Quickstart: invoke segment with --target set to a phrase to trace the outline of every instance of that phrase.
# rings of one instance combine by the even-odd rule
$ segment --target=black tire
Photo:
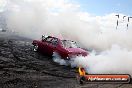
[[[38,51],[38,45],[36,43],[33,48],[33,51],[36,52]]]
[[[79,79],[81,85],[85,84],[86,80],[84,76],[80,77],[80,81]]]

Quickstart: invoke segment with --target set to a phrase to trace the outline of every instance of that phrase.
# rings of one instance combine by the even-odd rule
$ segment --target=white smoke
[[[111,49],[109,50],[104,51],[99,54],[96,55],[96,53],[90,53],[90,55],[86,57],[80,57],[74,58],[74,62],[72,64],[76,65],[77,66],[81,66],[85,68],[88,73],[91,73],[104,74],[102,73],[113,74],[111,73],[115,74],[119,74],[117,73],[124,74],[128,74],[132,75],[132,70],[129,68],[132,68],[132,63],[131,65],[132,57],[132,51],[129,51],[120,47],[117,45],[113,45]]]
[[[84,67],[87,72],[87,73],[94,74],[105,74],[103,73],[108,74],[128,74],[132,75],[132,69],[131,71],[132,66],[131,61],[132,63],[132,51],[129,51],[125,49],[120,47],[117,45],[113,45],[110,50],[107,50],[102,52],[98,52],[98,53],[94,51],[90,53],[89,54],[89,55],[85,57],[81,56],[77,56],[76,58],[70,58],[72,59],[68,61],[66,60],[65,60],[58,55],[59,54],[54,54],[55,58],[54,56],[53,60],[61,65],[67,65],[65,66],[70,65],[72,67]]]
[[[81,57],[77,57],[72,64],[77,65],[75,66],[82,65],[91,73],[114,73],[118,72],[125,73],[130,73],[131,75],[131,70],[132,64],[130,63],[132,58],[131,54],[132,46],[132,32],[131,27],[132,29],[132,22],[130,18],[129,26],[128,31],[126,27],[127,22],[127,18],[125,18],[123,22],[123,15],[125,14],[120,14],[119,23],[118,29],[116,31],[116,24],[117,18],[115,13],[108,14],[104,16],[94,16],[88,13],[89,12],[83,12],[79,10],[80,6],[81,5],[72,3],[68,0],[5,0],[9,3],[6,3],[8,4],[3,6],[7,8],[5,12],[7,13],[6,18],[7,26],[9,30],[13,30],[17,32],[21,35],[29,37],[34,39],[38,39],[42,34],[49,35],[57,36],[60,35],[67,39],[71,39],[75,40],[79,42],[86,48],[91,48],[101,52],[100,54],[96,55],[92,53],[87,57],[85,58]],[[61,64],[65,64],[63,60]],[[115,46],[113,47],[116,43],[116,48]]]
[[[53,55],[53,61],[60,64],[60,65],[64,65],[68,66],[69,65],[66,60],[62,59],[58,53],[56,52],[54,52]]]
[[[3,12],[5,9],[5,5],[6,7],[7,1],[5,0],[0,0],[0,12]]]

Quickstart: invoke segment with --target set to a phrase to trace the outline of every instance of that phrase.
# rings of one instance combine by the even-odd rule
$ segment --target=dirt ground
[[[0,88],[132,88],[132,84],[91,84],[79,85],[75,77],[76,75],[76,69],[65,66],[61,66],[53,61],[52,58],[45,56],[39,53],[33,52],[32,47],[32,40],[10,34],[4,33],[0,33]]]

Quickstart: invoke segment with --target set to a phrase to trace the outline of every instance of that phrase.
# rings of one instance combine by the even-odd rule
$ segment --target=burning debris
[[[78,80],[79,78],[79,83],[82,84],[86,81],[85,75],[86,75],[85,69],[83,67],[79,67],[78,69],[79,75]]]

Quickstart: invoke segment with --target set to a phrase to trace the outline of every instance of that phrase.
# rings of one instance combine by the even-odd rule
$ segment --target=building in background
[[[0,12],[0,31],[5,32],[7,31],[7,27],[5,15],[4,16],[5,13],[4,12]]]

